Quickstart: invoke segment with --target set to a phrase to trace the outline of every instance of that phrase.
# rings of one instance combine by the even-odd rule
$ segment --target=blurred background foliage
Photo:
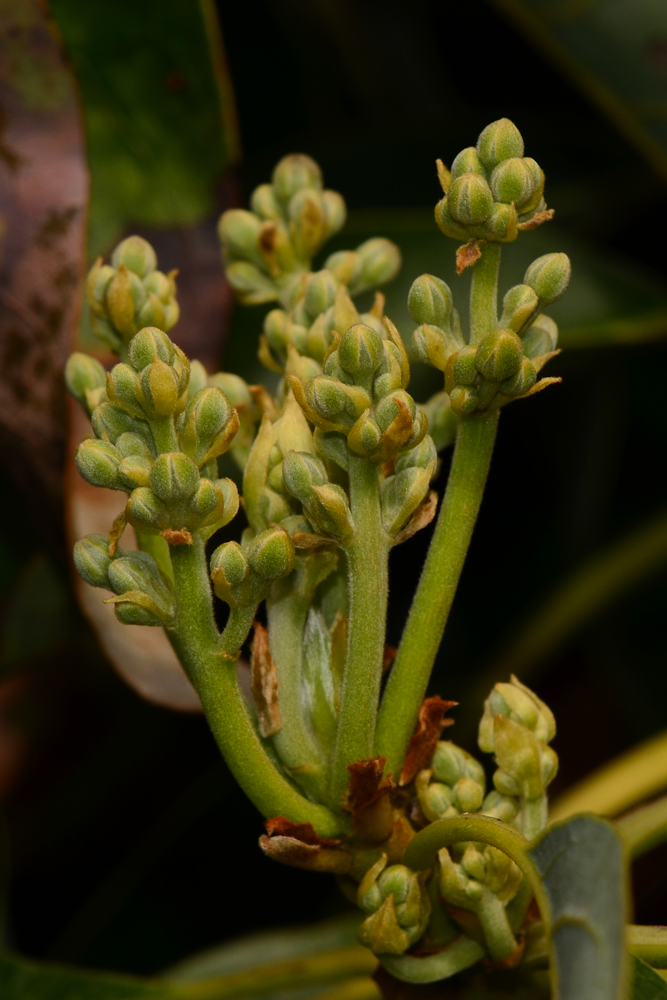
[[[101,4],[90,0],[51,0],[51,10],[66,62],[46,35],[40,6],[30,0],[1,0],[0,35],[6,55],[0,80],[0,171],[19,204],[21,116],[46,135],[74,74],[81,100],[91,186],[86,259],[107,251],[121,234],[136,230],[156,242],[161,268],[181,267],[183,317],[173,334],[188,352],[257,381],[261,373],[254,351],[264,309],[234,308],[223,280],[213,228],[220,209],[243,203],[285,152],[306,151],[321,163],[327,184],[346,197],[351,217],[332,250],[378,234],[396,240],[404,255],[403,273],[387,291],[388,313],[409,338],[406,293],[413,278],[426,270],[447,279],[464,310],[469,278],[454,275],[454,247],[436,230],[431,213],[438,196],[435,157],[449,161],[491,120],[508,115],[522,129],[528,153],[545,167],[556,221],[506,250],[502,282],[516,282],[530,259],[548,250],[567,250],[575,268],[571,289],[554,310],[566,350],[555,364],[564,384],[504,414],[487,495],[434,676],[432,690],[459,701],[457,737],[471,748],[481,704],[480,676],[494,679],[516,667],[557,712],[561,766],[555,793],[604,761],[667,725],[664,625],[667,596],[666,380],[667,366],[667,15],[663,4],[642,0],[474,0],[460,5],[421,0],[217,0]],[[20,427],[0,435],[3,461],[0,488],[0,794],[3,800],[6,942],[24,954],[138,973],[154,972],[200,949],[254,929],[324,918],[344,909],[330,879],[274,865],[256,849],[260,819],[233,784],[201,717],[167,712],[141,701],[110,669],[73,598],[66,553],[62,514],[63,496],[22,492]],[[428,530],[393,553],[389,642],[397,641],[428,541]],[[667,864],[635,865],[636,921],[664,922],[667,905]],[[19,323],[31,334],[33,299],[15,303],[11,258],[2,257],[0,352]],[[54,469],[64,462],[64,407],[53,407]],[[431,371],[414,367],[418,399],[437,388]],[[64,354],[77,334],[74,322],[56,329]],[[85,314],[78,337],[88,340]]]

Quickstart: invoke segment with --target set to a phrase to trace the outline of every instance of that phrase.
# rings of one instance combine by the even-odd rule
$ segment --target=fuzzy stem
[[[304,630],[311,598],[292,592],[275,601],[267,601],[267,610],[271,655],[276,665],[278,676],[278,696],[282,727],[273,737],[273,743],[280,758],[287,770],[296,772],[295,777],[301,786],[319,802],[326,798],[326,773],[320,751],[307,726],[303,711],[302,692],[302,675]]]
[[[482,926],[485,940],[491,958],[496,961],[502,961],[509,957],[517,948],[517,941],[512,932],[505,907],[501,901],[488,889],[484,894],[483,899],[477,907],[476,912]]]
[[[240,786],[264,816],[282,815],[296,822],[310,822],[321,836],[334,836],[340,830],[340,821],[325,807],[307,800],[278,772],[261,743],[238,685],[235,666],[239,651],[248,634],[256,611],[255,607],[232,609],[224,633],[220,636],[214,619],[213,604],[203,540],[196,535],[193,545],[172,546],[171,554],[179,613],[177,626],[167,632],[181,662],[199,694],[211,729],[222,754]]]
[[[495,329],[498,320],[497,313],[497,303],[498,281],[502,244],[494,243],[487,243],[481,257],[474,266],[472,276],[470,302],[470,344],[477,344],[489,333]]]
[[[462,420],[459,427],[447,488],[422,574],[380,708],[376,739],[376,753],[387,758],[387,771],[397,778],[400,773],[409,740],[414,729],[459,580],[481,503],[496,435],[498,411],[486,415]]]
[[[173,417],[168,417],[151,420],[150,423],[151,429],[156,446],[159,453],[167,453],[176,452],[180,450]]]
[[[352,539],[346,546],[348,560],[350,605],[347,652],[331,781],[331,803],[339,806],[349,783],[348,764],[372,758],[384,653],[388,588],[388,565],[389,539],[382,524],[378,466],[366,459],[351,453],[349,471],[351,511],[355,529]]]

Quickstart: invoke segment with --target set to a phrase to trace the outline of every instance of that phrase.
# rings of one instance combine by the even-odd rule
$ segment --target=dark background
[[[51,539],[45,544],[10,475],[3,471],[0,492],[2,534],[0,576],[6,609],[20,574],[44,573],[44,594],[56,594],[51,621],[57,640],[23,658],[7,675],[20,763],[6,795],[5,823],[11,870],[8,941],[25,954],[139,972],[153,972],[194,951],[256,928],[319,919],[344,907],[331,878],[280,867],[258,852],[261,818],[234,785],[203,720],[144,704],[110,669],[74,605],[63,550]],[[505,115],[515,121],[548,177],[547,194],[563,232],[589,252],[620,256],[622,266],[647,268],[662,282],[666,275],[667,185],[608,121],[488,3],[375,0],[328,4],[219,0],[218,8],[236,99],[244,158],[232,178],[221,181],[220,198],[246,199],[284,153],[303,150],[321,162],[327,186],[342,191],[352,211],[374,209],[393,237],[391,209],[432,207],[439,196],[433,160],[450,161],[488,122]],[[590,553],[665,507],[664,465],[667,440],[664,341],[635,346],[571,350],[551,365],[564,384],[504,412],[482,512],[434,675],[432,690],[462,703],[457,716],[467,734],[482,705],[466,703],[466,692],[530,609]],[[591,621],[559,652],[534,668],[530,681],[556,712],[561,771],[553,787],[557,791],[666,724],[665,618],[667,574],[662,571]],[[393,553],[389,640],[397,642],[428,541],[428,530]],[[262,310],[235,310],[230,320],[228,363],[233,370],[251,372]],[[667,902],[659,857],[636,871],[636,921],[664,922]],[[454,250],[442,237],[442,259]]]

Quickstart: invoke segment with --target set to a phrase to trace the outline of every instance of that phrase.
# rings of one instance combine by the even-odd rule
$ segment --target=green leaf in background
[[[163,985],[141,980],[137,978],[120,976],[88,970],[78,970],[37,963],[12,954],[0,954],[0,996],[5,1000],[142,1000],[150,998],[166,1000],[172,995]]]
[[[158,0],[117,0],[102,17],[99,5],[81,0],[52,0],[52,10],[77,76],[83,97],[92,185],[88,253],[93,257],[104,251],[126,224],[183,225],[197,222],[214,209],[213,187],[239,154],[233,99],[213,0],[185,3],[163,3]]]
[[[644,962],[636,958],[631,958],[632,980],[632,990],[631,994],[632,1000],[667,1000],[667,983],[658,972],[654,970]]]
[[[667,5],[661,0],[493,0],[494,4],[525,31],[531,41],[558,65],[614,122],[627,138],[637,146],[654,168],[667,178]]]
[[[590,815],[578,815],[568,821],[552,826],[528,852],[541,877],[551,912],[554,976],[557,987],[557,1000],[622,1000],[625,996],[626,970],[625,965],[626,878],[622,842],[610,823]]]

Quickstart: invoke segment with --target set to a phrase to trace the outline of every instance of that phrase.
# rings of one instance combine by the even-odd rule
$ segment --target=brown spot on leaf
[[[436,695],[424,700],[420,709],[416,731],[411,738],[406,757],[401,773],[399,784],[404,787],[411,781],[419,771],[428,766],[440,736],[443,727],[453,724],[454,720],[445,718],[445,713],[458,703],[451,701],[446,701]]]
[[[467,268],[474,265],[482,256],[481,248],[485,245],[485,241],[473,239],[458,248],[456,252],[456,271],[459,276]]]
[[[251,687],[257,715],[260,734],[265,738],[278,732],[282,728],[282,724],[278,702],[278,679],[276,666],[271,656],[267,630],[260,622],[254,622],[254,636],[251,655]]]

